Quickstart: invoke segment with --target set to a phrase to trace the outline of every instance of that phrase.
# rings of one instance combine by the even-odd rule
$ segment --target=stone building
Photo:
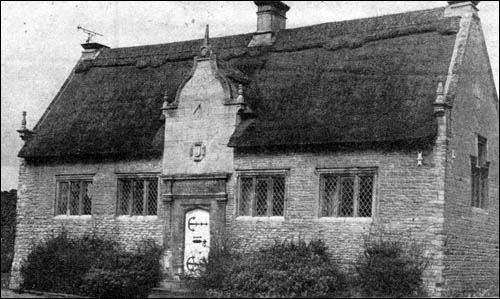
[[[97,43],[82,44],[84,51],[78,63],[36,126],[19,130],[25,143],[21,151],[17,233],[11,287],[20,285],[19,266],[32,243],[63,227],[76,234],[96,229],[128,245],[146,236],[165,246],[164,265],[168,278],[194,269],[216,239],[227,235],[246,248],[254,248],[286,238],[322,238],[335,258],[349,266],[362,251],[363,238],[372,230],[382,228],[388,233],[407,235],[423,244],[432,261],[424,276],[427,291],[434,295],[468,286],[484,286],[498,280],[499,259],[498,168],[499,121],[497,96],[475,1],[449,1],[447,7],[289,29],[285,28],[288,6],[278,1],[257,1],[257,32],[210,39],[207,31],[204,39],[174,43],[112,49]]]

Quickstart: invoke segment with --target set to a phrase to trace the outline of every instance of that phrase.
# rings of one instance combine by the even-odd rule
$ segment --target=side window
[[[158,197],[158,178],[124,178],[118,180],[118,202],[117,215],[128,215],[132,216],[137,215],[157,215]]]
[[[56,215],[92,215],[92,199],[89,193],[89,189],[92,184],[92,179],[57,179],[56,213]]]
[[[371,172],[354,172],[343,173],[324,173],[320,175],[320,217],[372,217],[372,205],[374,194],[374,185],[375,175]]]
[[[487,139],[478,135],[477,144],[477,157],[471,155],[471,206],[484,209],[487,208],[488,202],[488,190],[489,168],[489,163],[487,160]]]
[[[238,216],[283,216],[285,208],[285,177],[282,175],[256,175],[252,176],[239,176],[239,201]]]

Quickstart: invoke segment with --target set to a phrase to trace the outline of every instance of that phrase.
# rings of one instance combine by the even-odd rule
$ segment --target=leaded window
[[[150,215],[157,215],[158,203],[158,179],[154,178],[124,178],[118,180],[118,215],[141,215],[145,216]]]
[[[282,175],[257,175],[253,176],[240,176],[239,181],[239,204],[238,215],[243,216],[283,216],[285,208],[285,177]]]
[[[477,149],[478,157],[472,156],[471,157],[471,206],[479,208],[486,208],[488,201],[488,188],[489,166],[489,162],[487,162],[487,139],[480,136],[478,136],[477,143]]]
[[[372,217],[372,212],[374,189],[374,173],[370,172],[359,172],[349,171],[345,173],[327,173],[321,174],[320,179],[321,188],[320,197],[320,217]]]
[[[92,199],[89,193],[89,189],[92,184],[92,179],[59,179],[57,183],[56,215],[91,215],[92,211]]]

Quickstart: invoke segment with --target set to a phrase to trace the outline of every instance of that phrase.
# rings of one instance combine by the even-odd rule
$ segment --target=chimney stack
[[[444,12],[445,17],[460,16],[464,16],[468,14],[471,15],[477,15],[478,10],[477,5],[478,5],[480,1],[448,1],[446,2],[450,5],[446,7],[445,14]]]
[[[257,30],[248,46],[251,47],[271,45],[273,44],[276,37],[276,33],[280,30],[286,28],[286,13],[290,8],[289,6],[280,1],[253,1],[257,6]]]
[[[280,1],[254,1],[258,8],[257,13],[257,33],[272,32],[277,32],[282,29],[286,29],[286,13],[290,8],[289,6]]]
[[[101,49],[110,47],[103,45],[99,43],[91,42],[88,43],[81,44],[81,45],[84,50],[82,52],[81,60],[91,60],[96,58]]]

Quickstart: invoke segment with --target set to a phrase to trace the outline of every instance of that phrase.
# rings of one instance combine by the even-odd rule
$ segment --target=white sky
[[[79,2],[67,1],[41,2],[1,1],[1,190],[17,188],[19,162],[16,154],[23,144],[16,131],[20,126],[22,111],[28,111],[28,128],[32,128],[41,116],[78,60],[82,51],[80,44],[85,41],[86,35],[76,29],[77,25],[102,33],[105,37],[96,37],[95,41],[113,47],[119,47],[162,43],[203,38],[205,24],[210,24],[210,35],[214,37],[252,32],[256,29],[256,8],[252,1],[208,1],[130,2],[123,1]],[[328,22],[368,17],[443,6],[448,5],[445,1],[285,1],[291,8],[287,15],[287,27],[291,28]],[[498,92],[499,20],[499,3],[495,1],[482,1],[478,6]]]

